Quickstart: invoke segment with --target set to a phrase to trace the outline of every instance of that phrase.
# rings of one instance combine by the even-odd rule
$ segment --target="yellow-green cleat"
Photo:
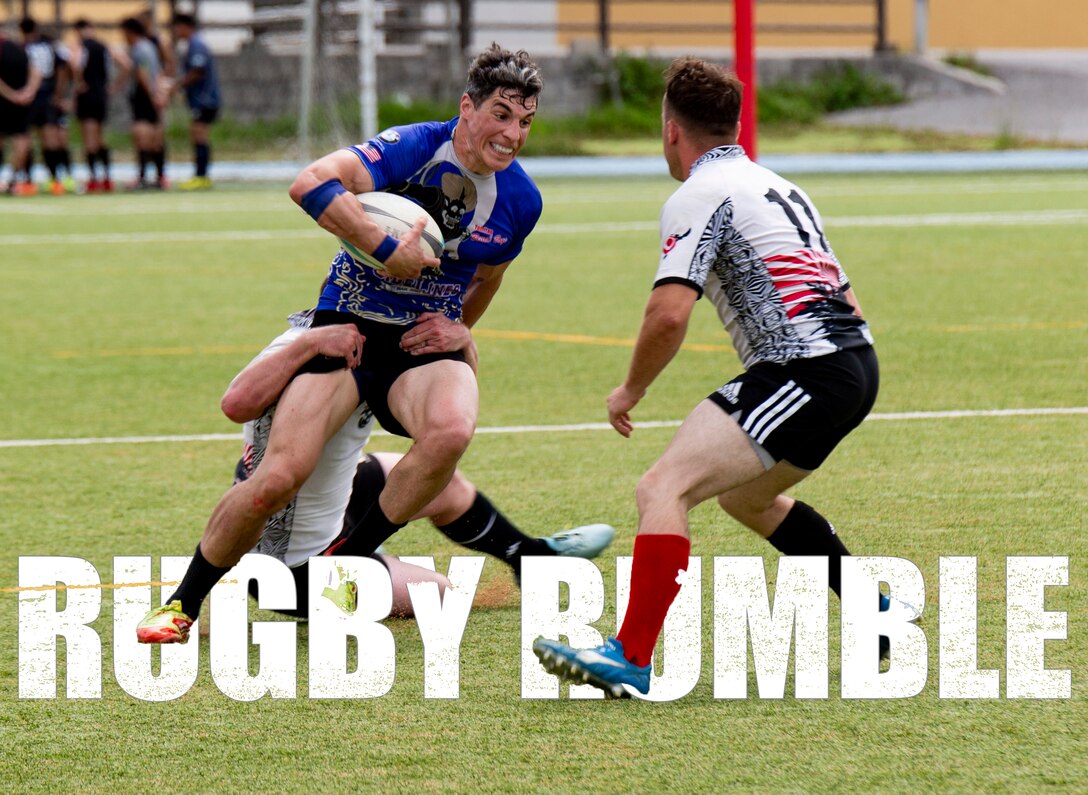
[[[140,643],[155,644],[178,643],[182,644],[186,643],[189,637],[189,630],[194,621],[183,612],[180,600],[175,600],[162,606],[149,611],[139,623],[136,630],[137,639]]]
[[[322,596],[328,599],[343,612],[348,615],[353,614],[357,608],[358,598],[358,587],[356,581],[348,579],[342,567],[337,566],[340,581],[336,587],[326,586],[322,592]]]

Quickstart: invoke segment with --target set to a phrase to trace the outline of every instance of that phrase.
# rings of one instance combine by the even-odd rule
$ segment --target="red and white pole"
[[[739,142],[751,160],[757,160],[757,87],[756,82],[754,0],[734,0],[734,63],[737,76],[743,84],[744,88],[740,122]]]

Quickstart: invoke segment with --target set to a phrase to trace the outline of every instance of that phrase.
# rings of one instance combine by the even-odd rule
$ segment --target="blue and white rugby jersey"
[[[440,227],[446,242],[440,267],[426,270],[417,279],[399,280],[354,260],[343,248],[333,260],[328,280],[317,309],[346,312],[381,322],[407,325],[423,312],[440,312],[453,319],[460,319],[463,295],[478,265],[499,265],[517,257],[543,210],[540,191],[516,161],[504,170],[486,176],[473,173],[460,163],[454,150],[453,133],[459,119],[444,122],[429,122],[388,129],[366,143],[349,147],[371,174],[376,189],[402,195],[426,209]]]

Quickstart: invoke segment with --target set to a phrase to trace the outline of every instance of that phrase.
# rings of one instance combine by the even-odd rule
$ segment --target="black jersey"
[[[108,49],[100,42],[94,39],[87,39],[82,42],[84,50],[82,68],[83,80],[87,87],[86,93],[106,94],[108,86],[108,64],[109,58]]]
[[[7,39],[0,39],[0,80],[13,89],[19,89],[25,86],[29,77],[29,62],[24,48],[17,43]]]

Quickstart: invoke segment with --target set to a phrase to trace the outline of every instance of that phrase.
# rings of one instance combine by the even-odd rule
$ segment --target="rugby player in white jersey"
[[[639,481],[636,494],[640,522],[634,548],[630,603],[619,633],[598,648],[578,650],[542,637],[533,645],[545,668],[561,677],[590,683],[615,696],[626,696],[625,684],[645,694],[649,691],[652,653],[669,607],[679,592],[678,574],[687,568],[690,545],[688,511],[713,497],[727,513],[762,536],[783,554],[828,556],[830,587],[839,594],[841,557],[849,553],[830,523],[811,507],[783,493],[817,469],[834,448],[871,410],[878,390],[878,367],[870,333],[852,288],[826,238],[819,213],[802,189],[748,159],[737,142],[742,86],[735,77],[704,61],[683,57],[668,69],[662,117],[664,154],[671,176],[683,183],[664,205],[660,221],[662,247],[658,269],[626,380],[607,399],[611,425],[628,438],[634,428],[630,413],[681,347],[695,303],[704,294],[716,310],[746,370],[704,399],[687,417],[662,456]],[[883,595],[882,610],[893,604]]]
[[[362,454],[374,425],[373,415],[363,402],[325,445],[314,471],[290,503],[268,519],[263,533],[252,551],[277,558],[292,570],[296,588],[296,609],[278,611],[303,618],[309,615],[308,560],[314,556],[342,554],[343,542],[351,535],[356,543],[352,555],[372,555],[387,567],[393,588],[392,615],[409,616],[412,611],[406,583],[434,581],[444,590],[450,583],[444,575],[399,561],[396,557],[379,554],[381,539],[370,536],[361,520],[380,495],[389,473],[404,456],[397,453]],[[244,425],[244,453],[236,468],[235,484],[248,480],[264,457],[278,398],[304,361],[319,353],[336,356],[356,344],[353,325],[339,325],[311,328],[313,311],[292,314],[289,329],[274,340],[237,375],[222,398],[222,409],[229,418]],[[458,470],[444,490],[411,518],[427,518],[451,540],[467,548],[495,556],[510,566],[518,578],[522,557],[560,555],[593,558],[610,544],[615,531],[606,524],[593,524],[562,531],[545,538],[532,538],[521,532]],[[151,643],[186,643],[191,622],[175,615],[171,622],[151,621],[138,628],[138,639]],[[449,334],[431,331],[442,339],[439,344],[466,350],[468,362],[475,363],[475,349],[463,324],[440,324]],[[324,594],[347,613],[356,609],[357,583],[346,579],[328,584]],[[256,596],[256,583],[251,581],[248,588]]]

